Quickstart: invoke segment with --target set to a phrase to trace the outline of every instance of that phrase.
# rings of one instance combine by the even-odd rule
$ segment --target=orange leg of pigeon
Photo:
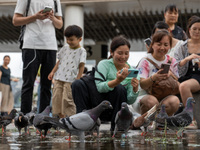
[[[40,133],[37,129],[36,132],[37,134],[41,134]]]
[[[5,130],[3,126],[2,127],[2,136],[6,135],[5,134]]]
[[[145,132],[145,131],[141,133],[141,136],[143,136],[147,135],[148,132]]]
[[[71,134],[70,132],[68,140],[66,137],[66,139],[67,141],[71,141]]]

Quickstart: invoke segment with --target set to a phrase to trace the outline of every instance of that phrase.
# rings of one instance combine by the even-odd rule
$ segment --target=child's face
[[[77,38],[77,37],[73,35],[74,36],[68,37],[66,37],[66,40],[70,47],[71,48],[73,48],[74,49],[79,47],[80,45],[80,40],[81,42],[82,38]]]

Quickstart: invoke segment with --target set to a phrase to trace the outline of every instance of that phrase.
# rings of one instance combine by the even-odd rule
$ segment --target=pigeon
[[[116,115],[115,120],[115,127],[114,132],[112,137],[114,137],[117,131],[121,131],[125,133],[126,137],[127,135],[127,133],[129,129],[132,124],[133,120],[133,115],[131,111],[130,111],[126,102],[124,102],[121,104],[121,108]]]
[[[33,125],[37,128],[41,135],[41,138],[45,138],[47,134],[47,132],[52,126],[52,124],[46,121],[44,121],[45,116],[49,116],[49,115],[51,111],[51,106],[47,106],[44,111],[38,114],[36,114],[33,120]],[[42,134],[42,130],[44,130],[44,137]]]
[[[157,113],[158,109],[159,108],[157,104],[155,105],[148,111],[134,120],[132,126],[136,127],[134,128],[139,128],[139,126],[142,130],[143,131],[141,135],[143,135],[147,134],[147,128],[150,124],[151,122],[155,120],[155,117]]]
[[[23,127],[25,131],[25,135],[27,133],[28,119],[27,115],[26,117],[22,112],[19,112],[19,115],[14,118],[14,124],[17,129],[18,129],[19,133],[20,136],[21,134],[21,130]]]
[[[166,121],[168,129],[169,128],[173,130],[178,131],[177,133],[177,137],[179,138],[183,136],[182,135],[184,127],[185,127],[191,124],[193,119],[193,107],[192,103],[195,103],[195,101],[193,97],[190,97],[187,99],[186,106],[182,112],[173,116],[170,116],[166,118],[158,118],[157,116],[156,121],[156,122],[161,124],[165,124],[165,119]]]
[[[167,113],[166,112],[165,105],[163,104],[162,103],[161,108],[159,113],[156,117],[156,118],[160,118],[167,119],[169,117]],[[165,124],[156,123],[156,125],[159,129],[160,126],[161,128],[164,127]]]
[[[69,138],[70,141],[71,139],[71,134],[73,134],[79,136],[79,140],[82,142],[84,142],[85,136],[85,131],[89,131],[94,128],[95,124],[97,123],[98,119],[102,112],[106,109],[112,109],[112,106],[109,101],[105,100],[104,101],[94,108],[88,110],[71,116],[70,117],[62,118],[58,119],[58,118],[47,117],[47,116],[43,119],[53,124],[55,124],[61,128],[65,129],[66,131],[70,133]]]
[[[6,131],[6,126],[10,124],[15,117],[17,112],[17,110],[16,109],[12,109],[9,115],[1,116],[0,121],[0,127],[2,127],[2,133],[4,134]]]
[[[33,120],[37,112],[37,107],[34,107],[32,111],[26,114],[25,116],[27,116],[28,120],[28,126],[34,125],[33,124]]]

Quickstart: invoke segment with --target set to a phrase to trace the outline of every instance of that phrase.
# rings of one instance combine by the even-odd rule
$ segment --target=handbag
[[[172,71],[171,74],[167,79],[162,80],[158,82],[154,82],[152,85],[147,91],[149,94],[155,96],[158,100],[159,102],[164,98],[170,95],[174,95],[179,94],[179,85],[178,78],[173,73]],[[160,68],[157,64],[150,59],[149,58],[145,58],[159,70]],[[170,58],[168,62],[170,65],[171,63],[171,59],[173,58]]]

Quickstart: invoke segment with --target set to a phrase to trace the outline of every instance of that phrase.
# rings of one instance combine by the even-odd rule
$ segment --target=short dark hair
[[[156,31],[153,36],[152,39],[152,41],[150,47],[148,51],[148,53],[153,53],[154,51],[152,47],[152,45],[156,42],[160,42],[164,36],[168,36],[169,37],[170,47],[172,47],[172,37],[168,30],[164,29],[163,29]]]
[[[76,25],[71,25],[67,27],[64,32],[64,36],[67,37],[76,36],[77,38],[81,38],[83,33],[82,29],[78,26]]]
[[[163,21],[157,21],[154,26],[152,32],[152,36],[154,34],[156,29],[158,28],[159,29],[164,29],[168,30],[169,28],[168,24]]]
[[[168,4],[165,8],[165,12],[164,10],[165,14],[167,11],[174,11],[174,9],[177,13],[178,11],[178,9],[176,5],[174,4]]]
[[[194,23],[200,22],[200,17],[199,17],[195,15],[194,15],[190,17],[188,21],[186,33],[187,33],[188,38],[190,38],[189,30]]]
[[[7,56],[10,60],[10,56],[8,55],[6,55],[2,58],[5,59]]]

